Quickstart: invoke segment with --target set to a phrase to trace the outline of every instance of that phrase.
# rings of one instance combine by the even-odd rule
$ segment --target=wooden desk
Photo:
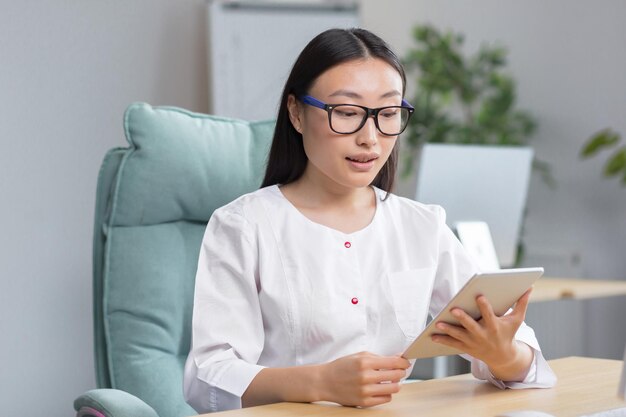
[[[623,295],[626,295],[626,281],[595,280],[583,279],[549,278],[544,277],[536,281],[531,298],[530,302],[536,302],[567,299],[579,299],[598,298]]]
[[[415,417],[491,417],[506,411],[522,409],[526,410],[531,409],[550,413],[558,417],[577,416],[626,406],[626,402],[617,396],[617,389],[623,361],[574,357],[549,361],[559,380],[555,389],[500,390],[488,383],[474,379],[471,375],[462,375],[404,385],[400,393],[396,394],[391,403],[368,409],[361,409],[339,406],[332,404],[312,404],[282,403],[218,413],[217,415],[225,417]],[[215,417],[216,413],[203,415],[207,417]]]

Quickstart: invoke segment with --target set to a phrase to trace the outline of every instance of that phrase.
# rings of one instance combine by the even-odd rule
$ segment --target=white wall
[[[122,128],[122,112],[131,101],[176,105],[203,112],[208,108],[203,0],[15,1],[0,1],[0,212],[0,416],[72,415],[71,403],[75,396],[95,386],[92,353],[91,298],[91,240],[95,186],[99,164],[107,149],[125,145]],[[576,155],[585,137],[601,127],[612,126],[626,134],[626,48],[622,48],[626,33],[626,4],[620,0],[584,1],[496,0],[456,1],[452,0],[363,1],[363,25],[379,33],[402,53],[409,45],[412,25],[426,20],[465,32],[469,50],[483,41],[497,39],[511,48],[511,68],[519,81],[520,105],[535,112],[541,125],[534,144],[538,155],[552,164],[560,187],[554,192],[535,179],[531,185],[526,241],[532,259],[548,258],[553,274],[567,273],[606,278],[626,278],[626,261],[618,245],[626,241],[626,189],[599,178],[601,160],[579,162]],[[589,351],[599,356],[618,357],[624,344],[626,329],[617,322],[599,321],[606,313],[624,317],[623,299],[590,303],[589,312],[596,323],[590,330]],[[582,258],[579,265],[568,262],[574,253]]]
[[[122,124],[123,111],[129,103],[136,101],[183,106],[196,111],[206,111],[208,106],[205,41],[204,0],[14,1],[1,0],[0,6],[0,225],[0,416],[73,415],[72,400],[84,391],[95,387],[91,314],[91,246],[95,188],[99,166],[106,151],[115,146],[125,146]]]
[[[626,2],[619,0],[590,1],[492,0],[469,1],[449,0],[397,0],[386,2],[363,1],[363,24],[390,42],[401,55],[411,46],[411,30],[414,24],[430,22],[443,29],[451,29],[465,34],[467,51],[475,51],[481,43],[497,41],[509,48],[510,69],[518,82],[519,106],[532,112],[538,118],[539,130],[532,142],[537,156],[551,164],[559,187],[555,190],[549,189],[535,176],[531,182],[524,240],[528,251],[526,263],[546,265],[547,275],[626,280],[626,259],[623,255],[626,241],[626,187],[620,187],[619,182],[602,179],[600,174],[605,157],[581,162],[577,156],[583,143],[596,130],[609,126],[622,133],[622,143],[626,143],[626,26]],[[577,307],[567,303],[551,306],[538,305],[534,310],[543,315],[560,308],[556,317],[565,321],[571,316],[574,321],[586,316],[587,334],[578,333],[575,339],[585,344],[584,348],[572,346],[571,353],[584,353],[600,357],[621,358],[626,340],[626,329],[619,320],[626,315],[624,297],[581,303]],[[568,332],[569,325],[563,321],[546,327],[546,332]],[[547,339],[556,341],[557,334],[545,334]],[[406,184],[403,191],[409,195],[414,191]]]

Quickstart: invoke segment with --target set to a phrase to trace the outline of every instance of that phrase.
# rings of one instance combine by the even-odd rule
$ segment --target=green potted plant
[[[507,50],[501,46],[483,45],[474,55],[465,56],[462,51],[464,36],[450,31],[443,33],[431,25],[419,25],[414,28],[413,36],[416,46],[410,50],[403,61],[407,71],[407,76],[416,79],[416,90],[411,102],[416,108],[404,138],[406,146],[403,152],[403,177],[410,175],[423,145],[427,143],[444,143],[507,146],[526,146],[538,126],[531,113],[515,108],[516,95],[514,79],[505,71]],[[548,184],[553,183],[547,164],[534,158],[533,166]]]
[[[589,138],[582,148],[580,154],[581,159],[585,159],[598,154],[601,150],[615,148],[605,163],[603,173],[605,177],[621,177],[621,185],[626,187],[626,145],[618,146],[621,138],[619,134],[608,128],[596,133]]]
[[[537,128],[537,122],[529,112],[516,108],[516,88],[514,80],[505,69],[507,52],[504,47],[495,45],[482,45],[474,55],[465,55],[462,50],[464,39],[463,35],[449,31],[444,33],[430,25],[417,25],[413,32],[415,47],[410,50],[403,61],[409,78],[416,80],[414,94],[409,96],[415,110],[404,138],[402,152],[403,164],[402,177],[410,176],[418,160],[435,154],[430,150],[436,148],[440,155],[449,148],[451,157],[437,159],[445,162],[448,172],[463,167],[452,174],[464,179],[469,175],[482,175],[478,182],[489,176],[499,176],[500,183],[483,193],[488,200],[498,203],[502,198],[498,190],[515,187],[521,200],[516,206],[514,231],[494,230],[492,226],[503,219],[495,217],[481,219],[489,224],[500,262],[507,266],[520,263],[524,246],[520,243],[524,206],[528,180],[521,186],[501,183],[517,176],[530,175],[530,166],[541,174],[543,180],[550,186],[554,184],[547,164],[537,159],[528,145]],[[445,199],[432,201],[448,206],[461,206],[466,213],[474,195],[463,195],[463,188],[443,186],[439,193]],[[464,147],[460,154],[472,158],[488,152],[491,159],[480,158],[482,166],[493,167],[494,174],[472,172],[472,162],[459,161],[459,144]],[[524,170],[519,163],[503,166],[502,161],[510,157],[510,153],[519,153]],[[469,216],[480,215],[487,212],[481,207],[473,213],[469,212]],[[427,167],[429,162],[423,160],[419,167]],[[500,214],[508,210],[503,203]],[[450,220],[453,210],[448,210]],[[505,173],[506,170],[518,170]]]

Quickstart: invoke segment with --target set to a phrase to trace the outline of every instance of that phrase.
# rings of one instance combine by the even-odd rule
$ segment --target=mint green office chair
[[[184,401],[182,388],[183,366],[189,349],[194,282],[200,245],[207,222],[214,210],[243,194],[257,189],[261,182],[275,122],[248,122],[194,113],[174,107],[154,107],[141,103],[131,104],[125,113],[124,126],[129,147],[112,149],[105,157],[98,179],[94,230],[93,275],[95,360],[98,389],[87,392],[75,400],[74,405],[79,417],[178,417],[198,414]]]

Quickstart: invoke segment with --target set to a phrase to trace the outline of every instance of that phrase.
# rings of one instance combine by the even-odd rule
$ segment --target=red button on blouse
[[[357,303],[358,305],[358,298],[355,297],[351,299],[352,304],[356,305]]]
[[[348,241],[347,240],[344,244],[344,245],[346,248],[350,248],[351,247],[351,243]]]

